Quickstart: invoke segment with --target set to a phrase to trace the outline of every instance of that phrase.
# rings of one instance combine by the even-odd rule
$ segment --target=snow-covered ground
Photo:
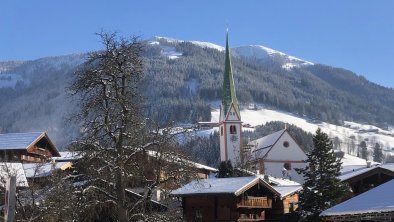
[[[261,125],[271,121],[281,121],[287,123],[296,125],[306,131],[314,134],[318,128],[320,128],[332,138],[338,137],[341,141],[341,150],[347,153],[349,150],[350,143],[354,143],[356,147],[362,140],[367,141],[368,148],[372,151],[372,144],[378,142],[383,145],[384,150],[390,147],[394,147],[394,132],[392,129],[388,130],[384,130],[375,126],[351,122],[345,122],[346,127],[318,121],[310,121],[306,118],[299,117],[290,113],[267,109],[252,110],[246,109],[241,109],[241,117],[244,124],[249,124],[253,126]],[[219,109],[212,110],[212,122],[218,122],[219,114]],[[207,134],[211,131],[203,131],[199,134]],[[375,129],[375,131],[367,131],[371,129]],[[365,164],[364,160],[359,160],[364,162],[361,164]],[[389,154],[388,150],[385,154]]]

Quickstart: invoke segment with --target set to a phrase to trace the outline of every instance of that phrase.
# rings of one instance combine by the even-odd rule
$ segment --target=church
[[[287,129],[282,130],[263,137],[257,140],[249,142],[248,144],[243,144],[242,131],[242,123],[240,109],[237,99],[233,74],[232,70],[230,50],[228,40],[228,32],[226,38],[225,65],[224,69],[222,99],[219,118],[220,152],[221,161],[231,161],[233,166],[246,166],[258,173],[293,180],[302,183],[304,178],[297,173],[295,169],[300,168],[304,168],[306,165],[305,161],[307,157],[304,152],[290,134]]]

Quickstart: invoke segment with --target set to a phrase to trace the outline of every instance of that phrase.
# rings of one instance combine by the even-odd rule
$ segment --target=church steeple
[[[240,119],[240,115],[238,103],[236,96],[234,81],[231,64],[230,51],[228,41],[228,32],[227,30],[226,37],[226,43],[225,62],[225,66],[223,82],[222,100],[221,121],[225,118],[230,108],[231,104],[234,106],[235,111]]]
[[[221,161],[230,161],[234,166],[238,166],[242,161],[241,155],[242,153],[241,149],[242,145],[242,123],[238,103],[236,96],[235,88],[231,64],[229,44],[228,41],[228,31],[226,37],[226,42],[225,65],[224,71],[223,86],[222,101],[219,121],[220,139],[220,153]]]

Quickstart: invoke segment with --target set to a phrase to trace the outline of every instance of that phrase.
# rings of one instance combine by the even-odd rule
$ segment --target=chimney
[[[371,166],[371,161],[366,161],[367,167],[368,168],[372,167]]]
[[[264,177],[264,182],[265,180],[268,184],[269,182],[269,176],[265,174]]]

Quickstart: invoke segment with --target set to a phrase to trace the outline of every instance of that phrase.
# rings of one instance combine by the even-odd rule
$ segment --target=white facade
[[[304,152],[286,130],[281,130],[260,139],[251,142],[248,144],[253,146],[251,153],[251,162],[256,164],[255,165],[257,171],[258,169],[261,174],[265,174],[280,178],[284,178],[293,180],[300,183],[304,182],[302,175],[298,174],[295,169],[300,168],[304,168],[306,165],[305,160],[308,158]]]

